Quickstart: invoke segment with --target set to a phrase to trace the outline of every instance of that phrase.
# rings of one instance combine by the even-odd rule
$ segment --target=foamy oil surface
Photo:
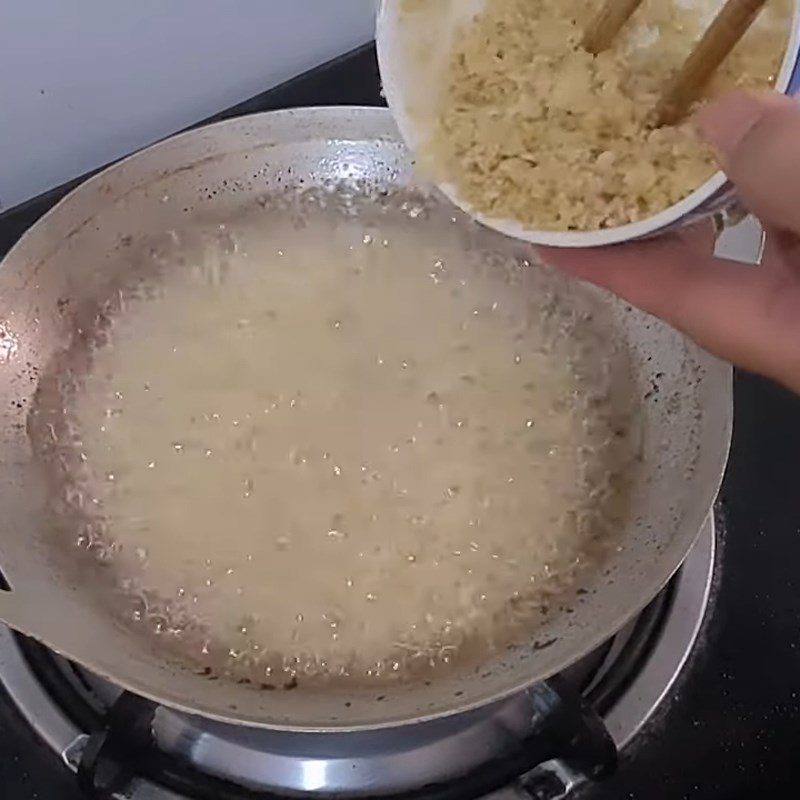
[[[627,354],[613,345],[600,308],[561,308],[543,269],[483,252],[436,204],[400,198],[340,202],[310,194],[291,203],[255,207],[231,220],[207,222],[169,233],[135,253],[140,277],[105,301],[44,379],[30,432],[45,460],[58,467],[60,512],[77,545],[97,554],[127,601],[120,606],[132,622],[197,663],[235,678],[281,684],[297,680],[384,681],[419,675],[490,654],[530,632],[549,604],[610,546],[625,510],[625,474],[636,452]]]

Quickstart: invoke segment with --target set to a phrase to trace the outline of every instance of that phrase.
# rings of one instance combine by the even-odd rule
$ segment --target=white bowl
[[[404,14],[402,0],[382,0],[378,16],[376,37],[379,67],[385,96],[401,134],[410,150],[416,153],[426,138],[425,129],[435,118],[444,81],[439,79],[447,67],[454,33],[459,27],[482,9],[485,0],[429,0],[425,15]],[[453,203],[485,225],[510,236],[536,244],[563,247],[590,247],[614,244],[648,237],[690,224],[718,212],[732,204],[735,198],[733,188],[721,171],[717,173],[678,203],[646,219],[602,230],[580,232],[568,231],[544,231],[527,228],[512,220],[488,216],[477,211],[459,197],[455,186],[447,182],[438,187]],[[796,0],[789,44],[776,83],[776,90],[791,95],[800,92],[800,0]]]

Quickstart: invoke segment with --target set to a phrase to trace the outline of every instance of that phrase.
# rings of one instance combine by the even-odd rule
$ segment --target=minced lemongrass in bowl
[[[464,203],[486,216],[513,220],[530,229],[557,231],[587,231],[608,228],[645,219],[680,201],[710,178],[717,169],[712,151],[697,139],[690,122],[654,129],[649,122],[662,88],[689,53],[722,0],[645,0],[610,49],[595,56],[580,48],[582,32],[602,0],[486,0],[483,10],[457,31],[446,71],[442,104],[419,160],[437,181],[450,184]],[[765,89],[773,86],[787,46],[794,0],[770,0],[758,20],[722,65],[706,92],[706,98],[733,87]],[[406,0],[407,13],[421,14],[441,0]]]

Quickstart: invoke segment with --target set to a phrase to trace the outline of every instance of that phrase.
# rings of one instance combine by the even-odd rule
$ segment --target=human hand
[[[713,257],[713,232],[708,225],[653,240],[605,248],[578,250],[539,248],[543,261],[581,280],[603,287],[681,330],[703,348],[743,368],[763,374],[800,393],[800,105],[783,95],[734,92],[705,107],[695,118],[699,134],[715,148],[720,165],[737,188],[742,203],[761,220],[767,235],[761,266],[756,267]]]

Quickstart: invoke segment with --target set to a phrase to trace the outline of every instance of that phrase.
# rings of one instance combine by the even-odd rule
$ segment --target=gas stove
[[[531,690],[473,712],[410,726],[365,733],[299,734],[236,727],[180,713],[127,694],[38,644],[0,628],[0,681],[19,713],[91,796],[119,796],[134,800],[204,797],[212,789],[221,797],[244,797],[243,789],[273,797],[317,793],[350,797],[392,797],[489,796],[480,790],[487,785],[496,800],[567,797],[585,781],[585,775],[557,758],[517,775],[515,755],[521,742],[551,733],[537,730],[539,690]],[[687,660],[693,655],[712,606],[721,549],[714,521],[710,517],[679,572],[657,598],[619,633],[558,677],[560,687],[580,695],[599,713],[619,750],[632,742],[669,700]]]
[[[800,732],[800,580],[800,505],[795,500],[795,466],[800,448],[800,400],[758,378],[740,373],[735,382],[736,419],[732,457],[720,502],[679,572],[647,609],[609,641],[550,683],[472,713],[379,733],[290,734],[238,728],[183,715],[128,694],[86,672],[34,642],[0,628],[0,795],[8,800],[116,797],[132,800],[187,800],[296,797],[492,798],[496,800],[567,797],[594,800],[758,797],[793,789],[794,744]],[[373,48],[368,46],[219,115],[216,119],[287,106],[382,103]],[[70,187],[66,186],[0,215],[0,255]],[[541,726],[542,706],[580,697],[584,706],[569,709],[576,727],[559,730]],[[585,706],[603,719],[604,731],[593,730],[582,715]],[[548,758],[566,751],[578,756],[584,744],[593,759]]]

